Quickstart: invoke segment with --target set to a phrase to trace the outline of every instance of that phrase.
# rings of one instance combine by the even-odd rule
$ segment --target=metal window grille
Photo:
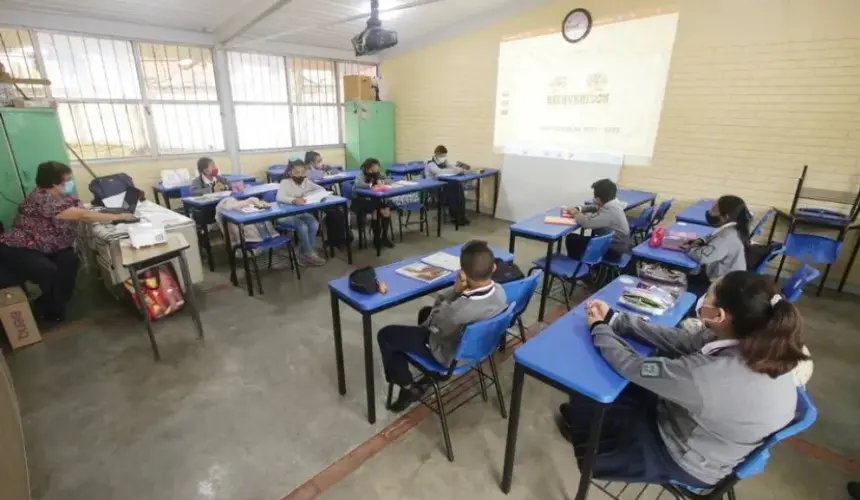
[[[153,153],[146,125],[131,42],[39,32],[37,38],[46,76],[52,82],[50,92],[58,103],[58,115],[67,142],[84,158],[103,159],[148,155]]]
[[[206,48],[146,43],[141,43],[137,45],[142,76],[142,85],[145,98],[145,108],[150,115],[159,153],[164,154],[179,154],[218,151],[224,150],[224,139],[220,109],[217,96],[212,51]]]
[[[252,53],[228,52],[228,59],[232,96],[235,107],[236,120],[240,150],[280,148],[288,148],[293,145],[286,65],[283,57],[271,56]]]
[[[340,128],[338,122],[338,105],[336,65],[334,61],[313,59],[289,58],[287,63],[293,107],[292,114],[296,146],[308,146],[336,144],[340,142]]]
[[[3,65],[7,73],[16,78],[29,79],[43,78],[38,68],[35,48],[28,31],[16,29],[0,28],[0,61]],[[19,85],[20,89],[29,97],[34,98],[46,97],[45,87],[40,85]],[[18,94],[17,90],[13,88],[9,93]]]

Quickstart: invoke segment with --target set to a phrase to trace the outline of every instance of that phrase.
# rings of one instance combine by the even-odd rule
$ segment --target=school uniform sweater
[[[507,306],[507,300],[503,286],[493,282],[487,286],[458,294],[453,288],[442,292],[437,295],[436,301],[429,316],[422,325],[429,329],[428,346],[435,359],[444,366],[450,365],[453,360],[456,350],[466,326],[474,322],[488,319],[504,311]]]
[[[631,244],[629,224],[625,211],[625,206],[620,200],[614,199],[601,206],[589,205],[582,207],[574,217],[578,225],[586,229],[590,229],[594,235],[601,236],[609,234],[613,235],[610,249],[618,255],[630,252]]]
[[[670,456],[683,469],[706,484],[715,484],[728,475],[769,436],[789,424],[794,419],[797,400],[796,387],[791,373],[775,378],[751,371],[743,361],[735,340],[719,340],[711,330],[706,329],[692,335],[681,330],[661,327],[625,313],[611,312],[608,322],[596,324],[592,329],[593,341],[607,362],[625,378],[659,396],[657,417],[659,432]],[[654,356],[642,357],[620,335],[637,339],[658,348]]]
[[[449,175],[457,175],[463,173],[464,169],[458,165],[460,163],[451,164],[451,162],[447,161],[441,163],[434,157],[429,160],[425,165],[425,176],[431,179],[435,179],[440,176]]]
[[[213,192],[213,186],[216,184],[221,184],[226,188],[230,188],[226,178],[218,174],[214,179],[206,179],[203,175],[199,175],[191,182],[191,192],[192,196],[199,196]]]
[[[285,178],[280,182],[276,198],[278,202],[283,203],[290,204],[294,203],[296,198],[303,198],[310,194],[321,191],[325,191],[325,189],[306,178],[301,184],[297,184],[290,178]]]
[[[688,250],[688,255],[699,263],[707,276],[712,281],[734,271],[743,271],[747,270],[744,245],[736,228],[736,223],[728,223],[718,228],[708,236],[701,238],[701,243]]]

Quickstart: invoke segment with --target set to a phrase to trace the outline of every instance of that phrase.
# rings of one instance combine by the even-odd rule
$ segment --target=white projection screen
[[[624,165],[649,165],[653,152],[678,20],[677,12],[641,18],[596,24],[586,38],[579,43],[569,44],[558,32],[505,40],[500,45],[493,148],[501,154],[517,150],[538,150],[567,151],[572,153],[599,152],[624,155]]]

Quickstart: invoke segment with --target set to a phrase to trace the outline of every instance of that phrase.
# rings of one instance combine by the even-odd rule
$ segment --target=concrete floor
[[[300,283],[287,269],[264,274],[265,295],[249,298],[243,289],[229,286],[224,263],[207,276],[201,295],[206,340],[196,340],[189,316],[182,313],[156,325],[163,361],[153,362],[142,325],[95,284],[83,281],[70,324],[46,334],[44,342],[8,356],[23,413],[34,499],[40,500],[145,499],[280,499],[395,421],[383,408],[385,388],[376,352],[377,425],[366,423],[360,315],[342,306],[348,395],[337,395],[327,282],[354,269],[337,257],[324,267],[305,270]],[[818,423],[803,436],[823,458],[815,458],[788,445],[779,448],[765,474],[741,486],[741,499],[842,499],[844,483],[858,473],[860,412],[858,373],[853,362],[860,354],[858,298],[827,293],[823,299],[804,298],[800,304],[808,321],[807,340],[817,363],[809,390],[820,412]],[[430,417],[325,492],[322,498],[504,498],[498,487],[506,427],[492,395],[488,404],[474,399],[450,419],[457,462],[449,464],[444,456],[437,421]],[[556,435],[550,418],[563,396],[533,380],[526,385],[514,485],[510,498],[572,498],[578,474],[567,447]],[[445,226],[442,239],[407,233],[407,241],[377,260],[370,250],[356,252],[355,265],[378,265],[479,237],[502,249],[508,247],[507,223],[485,219],[459,232]],[[374,329],[393,322],[413,322],[418,309],[430,300],[425,298],[374,316]],[[545,252],[543,245],[517,240],[517,262],[527,270],[531,259]],[[510,395],[511,360],[501,365],[505,395]],[[526,316],[526,324],[536,321],[534,302]]]

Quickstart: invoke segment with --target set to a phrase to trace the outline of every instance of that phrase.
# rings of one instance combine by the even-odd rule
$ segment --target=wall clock
[[[566,41],[570,43],[576,43],[582,41],[589,34],[592,27],[592,18],[590,12],[583,8],[577,8],[568,13],[562,24],[562,34]]]

